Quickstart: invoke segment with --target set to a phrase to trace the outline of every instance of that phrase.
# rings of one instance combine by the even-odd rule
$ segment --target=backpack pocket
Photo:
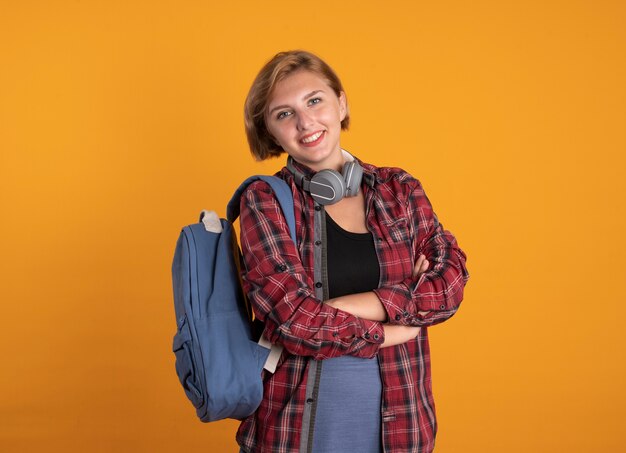
[[[198,368],[193,349],[191,333],[190,334],[189,324],[185,314],[182,318],[176,334],[173,340],[173,349],[176,359],[175,368],[179,379],[189,400],[191,401],[195,408],[199,408],[203,403],[203,396],[200,390],[201,386],[199,381],[199,377],[197,372]]]

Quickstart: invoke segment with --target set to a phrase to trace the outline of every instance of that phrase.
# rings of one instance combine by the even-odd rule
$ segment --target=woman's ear
[[[346,97],[345,92],[341,91],[339,97],[339,103],[340,119],[342,122],[345,118],[348,112],[347,100]]]

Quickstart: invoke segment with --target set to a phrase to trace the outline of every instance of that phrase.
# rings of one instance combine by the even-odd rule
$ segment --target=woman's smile
[[[324,131],[319,131],[312,134],[306,136],[299,141],[305,146],[310,147],[312,147],[318,145],[323,139],[325,135],[324,136]]]

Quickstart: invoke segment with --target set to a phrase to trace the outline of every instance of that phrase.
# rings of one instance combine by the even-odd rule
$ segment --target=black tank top
[[[363,233],[348,232],[342,228],[326,213],[327,261],[329,292],[329,298],[339,297],[345,295],[370,291],[378,287],[380,275],[379,264],[371,232]]]

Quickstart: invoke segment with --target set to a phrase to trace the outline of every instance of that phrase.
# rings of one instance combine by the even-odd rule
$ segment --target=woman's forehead
[[[287,76],[276,84],[269,99],[269,105],[278,102],[282,102],[285,100],[289,100],[293,102],[298,100],[305,99],[311,92],[318,91],[326,93],[332,90],[325,78],[318,74],[310,71],[303,70],[299,70]]]

